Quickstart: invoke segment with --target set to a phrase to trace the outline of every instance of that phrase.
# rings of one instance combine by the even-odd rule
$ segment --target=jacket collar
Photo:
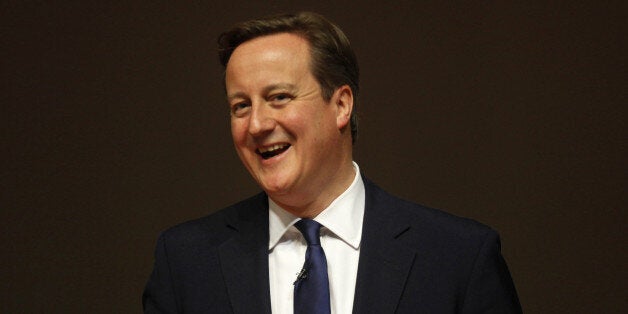
[[[391,202],[392,197],[367,179],[364,179],[366,192],[366,199],[364,223],[354,302],[353,313],[369,312],[378,313],[391,313],[395,312],[416,254],[414,251],[402,245],[399,240],[410,228],[408,221],[397,211],[392,211],[391,207],[398,204]]]
[[[391,202],[392,197],[367,179],[363,178],[366,193],[365,208],[360,255],[354,301],[353,313],[367,312],[384,313],[395,312],[416,255],[415,251],[403,246],[399,240],[410,228],[408,220],[396,211],[393,215],[390,208],[398,204]],[[234,313],[271,313],[268,265],[268,244],[269,240],[268,203],[266,193],[261,193],[247,201],[238,204],[226,221],[228,227],[234,231],[234,236],[219,246],[219,252],[221,267]]]
[[[227,227],[235,231],[233,236],[219,246],[220,263],[228,293],[234,313],[270,313],[270,294],[268,278],[268,208],[267,197],[265,193],[260,193],[247,202],[240,203],[238,207],[226,221]]]

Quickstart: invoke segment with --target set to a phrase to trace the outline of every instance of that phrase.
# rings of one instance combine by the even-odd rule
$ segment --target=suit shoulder
[[[408,214],[414,217],[417,222],[425,226],[426,225],[446,231],[455,232],[461,235],[484,235],[488,233],[496,233],[493,229],[487,225],[470,218],[458,216],[442,210],[414,203],[406,200],[401,200],[409,205],[407,205]]]
[[[433,237],[438,235],[466,239],[484,237],[491,234],[495,235],[498,233],[490,227],[473,219],[457,216],[442,210],[429,207],[392,195],[372,183],[369,183],[371,201],[379,204],[383,204],[387,211],[386,215],[399,222],[409,223],[415,230],[422,230],[422,233],[429,233]]]
[[[183,242],[206,241],[222,241],[232,233],[229,227],[230,223],[242,219],[248,219],[252,216],[251,213],[259,210],[259,206],[263,206],[266,199],[264,192],[256,195],[202,217],[184,222],[173,226],[161,232],[159,239],[170,242],[174,241],[179,243]]]

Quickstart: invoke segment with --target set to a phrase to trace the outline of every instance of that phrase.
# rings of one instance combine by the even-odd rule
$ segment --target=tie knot
[[[304,218],[299,221],[295,223],[295,227],[301,232],[305,239],[308,245],[320,245],[320,232],[321,224],[313,220]]]

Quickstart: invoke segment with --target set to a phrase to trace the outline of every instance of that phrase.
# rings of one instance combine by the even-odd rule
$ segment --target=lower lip
[[[270,158],[266,159],[262,158],[261,155],[258,155],[260,160],[263,165],[272,165],[272,164],[280,161],[284,156],[288,152],[289,152],[292,147],[290,145],[290,147],[281,153]]]

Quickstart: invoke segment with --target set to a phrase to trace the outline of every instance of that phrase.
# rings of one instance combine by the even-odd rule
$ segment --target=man
[[[144,310],[148,313],[391,313],[520,313],[521,309],[509,272],[501,255],[497,233],[481,224],[395,198],[361,176],[358,165],[353,162],[352,146],[357,134],[355,105],[358,94],[358,66],[348,41],[341,30],[320,16],[312,13],[298,13],[244,22],[222,35],[219,41],[221,62],[225,67],[225,87],[231,114],[232,136],[240,159],[264,192],[206,217],[179,225],[163,233],[157,244],[154,269],[143,296]]]

